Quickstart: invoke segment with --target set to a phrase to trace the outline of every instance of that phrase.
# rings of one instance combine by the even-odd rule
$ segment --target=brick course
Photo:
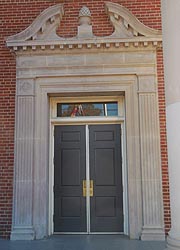
[[[90,8],[92,16],[92,22],[94,34],[99,36],[103,36],[111,34],[113,29],[104,10],[104,0],[59,0],[53,1],[49,0],[45,1],[39,0],[1,0],[0,5],[0,80],[0,237],[8,238],[11,230],[12,212],[13,182],[14,147],[15,101],[15,84],[16,80],[15,59],[15,55],[5,46],[5,42],[8,36],[15,34],[23,30],[32,23],[32,22],[43,10],[52,5],[59,3],[64,3],[65,15],[58,30],[58,34],[64,37],[70,37],[76,35],[78,22],[77,18],[80,8],[84,5]],[[163,73],[163,57],[161,49],[157,54],[157,62],[159,101],[160,124],[161,142],[162,168],[162,176],[165,220],[166,232],[169,231],[170,225],[169,185],[168,180],[167,154],[166,131],[165,108],[164,82]],[[131,11],[141,22],[150,27],[157,29],[161,29],[161,23],[160,0],[109,0],[109,1],[123,5]]]

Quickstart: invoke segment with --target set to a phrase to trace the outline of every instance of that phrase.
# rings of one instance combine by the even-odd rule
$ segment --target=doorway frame
[[[50,97],[50,129],[49,160],[50,160],[49,165],[49,235],[56,234],[116,234],[120,234],[129,235],[129,229],[128,206],[128,186],[127,171],[126,158],[127,160],[126,151],[126,146],[125,117],[125,98],[122,92],[122,96],[116,97],[118,96],[105,96],[73,97]],[[123,196],[123,215],[124,219],[123,224],[124,232],[112,232],[114,233],[108,232],[90,232],[87,227],[87,232],[62,232],[54,233],[54,127],[57,126],[66,125],[70,126],[77,125],[84,125],[86,132],[86,138],[87,136],[87,126],[94,124],[98,125],[111,124],[121,124],[121,145],[122,165],[122,174]],[[67,102],[71,103],[79,101],[84,102],[97,102],[116,101],[118,104],[118,116],[114,117],[91,117],[73,118],[60,118],[55,117],[56,115],[56,109],[57,103],[62,102],[60,103]],[[86,140],[86,151],[89,146],[88,143],[89,141]],[[88,204],[88,198],[86,201],[86,207]],[[86,155],[86,165],[88,160]],[[87,215],[87,224],[89,219]],[[86,173],[86,177],[88,177],[88,173]]]
[[[164,228],[162,194],[161,164],[158,102],[157,81],[155,67],[155,52],[147,50],[142,52],[141,50],[124,52],[127,48],[121,50],[112,49],[107,53],[103,50],[93,54],[93,61],[96,65],[101,55],[111,58],[111,54],[118,57],[118,61],[122,55],[128,61],[131,57],[131,53],[136,64],[131,62],[127,65],[110,65],[107,59],[108,66],[99,64],[94,67],[86,65],[86,70],[80,65],[69,66],[68,72],[62,73],[61,70],[62,65],[57,64],[57,68],[52,71],[52,67],[38,68],[39,64],[38,56],[54,60],[54,54],[46,55],[43,50],[41,56],[37,52],[33,52],[33,56],[24,55],[25,52],[17,58],[17,64],[20,65],[17,71],[18,75],[16,85],[16,117],[15,140],[15,166],[13,216],[13,224],[11,234],[11,239],[41,239],[49,235],[49,168],[50,160],[49,156],[50,130],[50,121],[49,117],[50,97],[60,96],[61,97],[82,95],[87,96],[98,95],[119,96],[123,91],[125,95],[126,117],[126,141],[128,177],[128,193],[129,235],[131,239],[156,240],[164,240]],[[79,50],[72,53],[63,55],[67,64],[73,59],[78,57],[75,52],[80,53]],[[91,51],[86,51],[80,56],[92,59]],[[142,65],[142,56],[145,61],[144,53],[147,55],[147,66]],[[31,65],[31,70],[22,63],[23,59]],[[23,201],[22,196],[28,197],[25,204]],[[62,52],[54,50],[57,54]],[[153,134],[150,138],[149,133]],[[149,154],[151,157],[149,161]]]

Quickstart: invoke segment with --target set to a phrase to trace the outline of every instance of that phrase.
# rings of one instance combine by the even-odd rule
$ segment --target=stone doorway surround
[[[105,10],[114,28],[113,35],[106,37],[97,37],[93,35],[90,11],[85,7],[80,10],[78,32],[76,37],[66,39],[58,36],[55,32],[64,14],[63,5],[59,4],[51,7],[42,12],[26,30],[7,39],[7,46],[13,49],[16,54],[16,69],[17,75],[16,90],[15,162],[13,220],[11,240],[38,239],[48,236],[49,184],[49,111],[49,96],[98,95],[104,94],[117,96],[123,92],[125,96],[126,114],[126,130],[128,189],[129,221],[129,235],[131,239],[154,240],[165,240],[164,230],[161,173],[160,142],[158,104],[156,60],[156,51],[162,42],[161,33],[142,24],[125,8],[117,4],[105,2]]]

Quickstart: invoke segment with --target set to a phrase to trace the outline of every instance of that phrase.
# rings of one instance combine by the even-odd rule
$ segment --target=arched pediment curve
[[[114,33],[110,37],[126,38],[142,36],[147,37],[154,37],[161,36],[161,31],[153,29],[147,26],[146,26],[142,23],[126,8],[118,4],[110,2],[106,2],[105,5],[106,13],[107,13],[114,28]]]
[[[35,19],[31,25],[21,32],[15,35],[8,37],[7,42],[17,41],[21,42],[30,41],[41,40],[45,40],[59,38],[56,34],[56,30],[58,27],[64,14],[64,11],[63,4],[57,4],[46,9]]]

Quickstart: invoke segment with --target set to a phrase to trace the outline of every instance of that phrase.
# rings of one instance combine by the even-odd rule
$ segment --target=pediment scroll
[[[8,37],[7,42],[8,43],[17,41],[20,42],[30,41],[41,40],[49,40],[60,39],[60,38],[56,33],[56,31],[61,21],[64,14],[64,11],[63,4],[59,4],[50,7],[42,12],[33,22],[31,25],[21,32],[15,35]]]
[[[161,37],[161,31],[150,28],[146,26],[137,19],[129,10],[122,6],[118,4],[110,2],[106,2],[105,5],[106,13],[107,13],[112,24],[114,28],[114,33],[110,36],[113,37],[124,38],[143,37]]]

